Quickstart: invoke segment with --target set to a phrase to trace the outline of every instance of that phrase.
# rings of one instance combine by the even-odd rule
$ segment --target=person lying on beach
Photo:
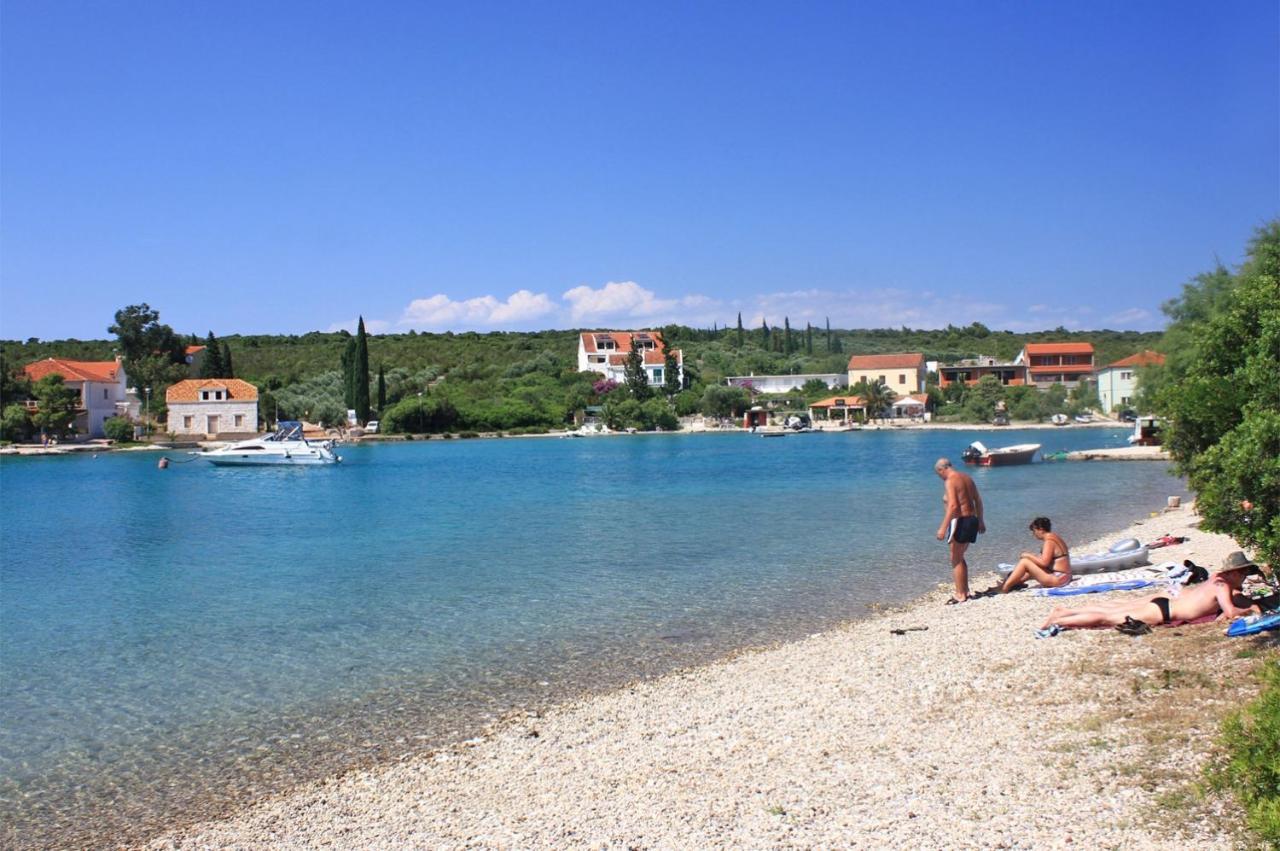
[[[1206,582],[1188,589],[1175,598],[1159,595],[1079,608],[1055,607],[1041,626],[1040,630],[1118,626],[1130,619],[1154,626],[1179,621],[1193,621],[1213,614],[1220,621],[1260,612],[1260,608],[1241,592],[1244,579],[1251,574],[1262,574],[1258,566],[1247,559],[1242,552],[1237,551],[1224,558],[1223,568]]]
[[[1029,526],[1032,535],[1044,545],[1040,553],[1023,552],[1008,577],[992,591],[1007,593],[1033,578],[1043,587],[1060,587],[1069,583],[1072,577],[1069,549],[1064,540],[1056,533],[1052,532],[1050,519],[1046,517],[1036,517]]]

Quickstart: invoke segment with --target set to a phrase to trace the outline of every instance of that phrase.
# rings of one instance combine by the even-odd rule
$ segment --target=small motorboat
[[[342,459],[333,450],[333,441],[309,441],[303,437],[302,424],[296,421],[281,421],[273,434],[234,443],[195,455],[219,466],[288,466],[321,465],[338,463]]]
[[[1064,426],[1069,423],[1069,419],[1066,414],[1060,413],[1052,415],[1051,419],[1052,423],[1057,426]]]
[[[1030,463],[1041,448],[1041,444],[1021,444],[995,449],[989,449],[979,441],[975,441],[961,453],[963,460],[967,463],[982,466],[1004,466]]]

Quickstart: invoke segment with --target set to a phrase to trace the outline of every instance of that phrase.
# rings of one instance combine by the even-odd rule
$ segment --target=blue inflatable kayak
[[[1246,636],[1272,630],[1280,629],[1280,612],[1261,615],[1257,615],[1236,619],[1230,626],[1226,632],[1226,636],[1235,637]]]

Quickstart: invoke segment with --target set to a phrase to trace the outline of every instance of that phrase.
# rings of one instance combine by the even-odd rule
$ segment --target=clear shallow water
[[[440,441],[344,448],[341,467],[309,470],[217,469],[197,461],[158,472],[154,453],[124,453],[72,458],[6,458],[0,465],[0,678],[0,820],[11,844],[50,844],[127,836],[346,767],[429,748],[515,706],[532,706],[709,658],[733,648],[796,636],[864,613],[868,604],[909,598],[949,577],[944,546],[935,540],[942,490],[931,463],[981,437],[990,445],[1041,441],[1046,451],[1125,445],[1121,430],[1067,429],[1050,431],[801,434],[768,441],[746,434],[567,440]],[[1069,542],[1097,537],[1185,492],[1163,463],[1048,463],[973,472],[985,499],[989,532],[971,551],[970,567],[985,570],[1026,546],[1028,519],[1046,513]]]

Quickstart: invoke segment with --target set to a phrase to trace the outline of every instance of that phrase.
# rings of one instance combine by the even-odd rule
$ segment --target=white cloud
[[[454,300],[443,294],[413,300],[406,308],[398,324],[402,326],[420,328],[451,328],[459,325],[479,328],[496,325],[509,325],[528,321],[549,315],[557,310],[557,305],[545,294],[536,294],[522,288],[503,301],[489,295],[462,300]]]
[[[707,317],[720,317],[720,303],[708,297],[696,294],[667,299],[658,298],[655,293],[632,281],[622,282],[609,282],[597,289],[584,285],[567,290],[562,296],[568,304],[570,323],[577,325],[590,322],[640,320],[650,324],[673,322],[695,325],[711,319]]]

